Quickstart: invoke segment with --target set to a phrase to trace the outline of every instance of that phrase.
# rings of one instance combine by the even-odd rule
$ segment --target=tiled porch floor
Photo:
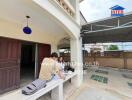
[[[125,71],[121,70],[108,68],[104,68],[92,67],[94,68],[90,68],[85,71],[84,72],[84,78],[83,83],[79,89],[75,89],[75,87],[69,82],[65,83],[64,88],[64,90],[65,100],[132,100],[132,88],[128,85],[128,81],[130,83],[132,83],[132,78],[131,80],[132,72],[124,70]],[[108,78],[108,82],[107,83],[103,83],[102,80],[98,79],[94,80],[90,77],[93,75],[99,76],[103,77]],[[51,100],[50,93],[49,93],[37,100]],[[128,75],[130,77],[124,77],[122,74]]]
[[[84,79],[83,84],[80,89],[75,92],[68,100],[132,100],[132,89],[129,85],[128,87],[128,82],[132,83],[132,78],[131,80],[132,72],[126,70],[122,70],[109,68],[103,68],[93,67],[95,68],[90,68],[85,71],[84,72]],[[90,77],[93,75],[95,75],[108,78],[108,83],[104,83],[99,80],[98,78],[95,80],[94,80]],[[128,75],[130,77],[128,78],[124,78],[122,74]],[[102,72],[98,71],[96,70],[102,70]]]

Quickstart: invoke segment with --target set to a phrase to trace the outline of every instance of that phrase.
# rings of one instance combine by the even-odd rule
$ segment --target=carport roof
[[[112,17],[97,21],[90,23],[87,24],[82,26],[81,33],[82,38],[83,36],[83,44],[92,43],[97,43],[102,42],[100,43],[107,42],[131,42],[132,40],[132,12],[130,13],[128,13],[121,17]]]

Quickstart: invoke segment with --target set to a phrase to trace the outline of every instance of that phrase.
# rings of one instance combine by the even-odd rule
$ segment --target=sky
[[[87,21],[89,22],[101,19],[108,17],[109,17],[111,16],[111,12],[110,8],[116,5],[117,5],[121,6],[125,8],[124,12],[126,13],[132,11],[132,0],[85,0],[81,3],[80,4],[80,9]]]

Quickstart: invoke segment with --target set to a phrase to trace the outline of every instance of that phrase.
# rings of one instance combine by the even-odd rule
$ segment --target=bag
[[[22,88],[22,94],[29,95],[33,94],[39,90],[45,87],[46,87],[46,81],[44,80],[38,79],[34,81],[26,86]]]
[[[65,66],[64,71],[67,71],[65,72],[70,71],[74,72],[75,70],[75,69],[69,66]]]

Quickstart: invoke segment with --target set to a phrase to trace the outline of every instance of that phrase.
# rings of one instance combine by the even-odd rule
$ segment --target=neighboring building
[[[80,12],[80,23],[81,25],[85,25],[87,22],[87,21],[83,15],[81,11]]]
[[[101,52],[101,48],[90,48],[90,52]]]
[[[27,76],[29,80],[33,80],[33,79],[38,77],[41,62],[44,57],[48,57],[49,56],[51,52],[58,52],[59,43],[62,39],[67,38],[70,40],[70,47],[71,61],[78,62],[82,62],[81,45],[82,45],[80,35],[80,17],[79,4],[79,0],[4,0],[0,1],[0,35],[0,93],[4,93],[18,88],[20,87],[21,83],[26,82]],[[27,16],[27,15],[31,17],[29,20],[29,26],[32,30],[32,33],[30,35],[23,33],[23,27],[27,26],[26,25],[26,20],[25,16]],[[81,70],[78,73],[78,75],[81,75],[82,66],[76,66],[76,68]],[[78,77],[78,83],[76,84],[81,84],[82,80],[82,77]]]
[[[102,52],[106,51],[105,50],[105,46],[100,43],[96,43],[98,44],[85,44],[85,50],[87,50],[90,54],[91,50],[93,52],[99,52],[97,51]]]

